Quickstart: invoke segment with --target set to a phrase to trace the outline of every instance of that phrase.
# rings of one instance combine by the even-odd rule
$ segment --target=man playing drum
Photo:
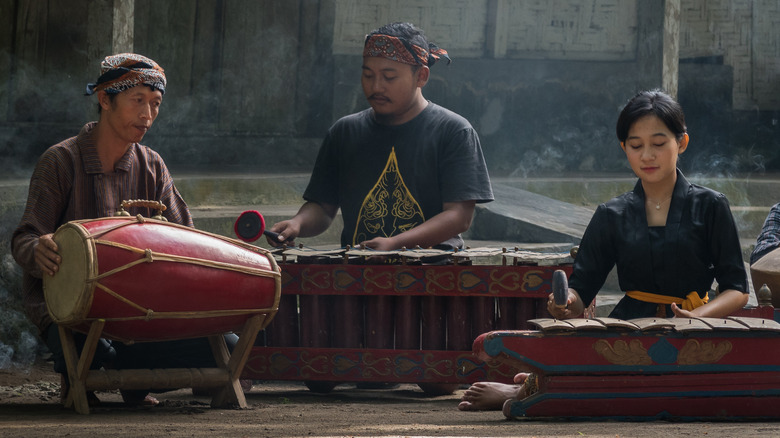
[[[96,83],[87,85],[86,95],[97,94],[99,121],[85,124],[77,135],[47,149],[38,161],[31,179],[25,211],[12,239],[12,254],[23,270],[23,297],[26,315],[37,327],[53,355],[55,370],[63,375],[67,372],[58,330],[47,311],[42,285],[42,276],[56,274],[62,261],[52,236],[58,227],[69,221],[113,216],[123,200],[150,199],[161,201],[167,208],[163,214],[168,221],[192,227],[193,223],[188,207],[180,195],[162,158],[153,150],[139,143],[158,115],[166,85],[164,70],[153,60],[137,54],[124,53],[106,57],[101,63],[101,74]],[[206,339],[200,339],[128,345],[101,339],[92,364],[93,370],[102,366],[118,368],[215,367],[215,361]],[[156,400],[145,391],[122,391],[123,399],[130,404],[157,404]],[[237,339],[235,335],[228,335],[226,339],[231,350]],[[136,208],[131,214],[149,215],[147,209]],[[80,349],[85,337],[77,334],[76,341]],[[63,378],[63,401],[67,391],[67,379]],[[99,402],[91,393],[90,402]]]

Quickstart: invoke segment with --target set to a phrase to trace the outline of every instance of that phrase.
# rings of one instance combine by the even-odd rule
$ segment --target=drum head
[[[53,239],[58,246],[60,255],[62,259],[59,270],[54,276],[44,275],[43,282],[43,287],[45,299],[49,313],[54,322],[65,325],[70,325],[83,322],[87,316],[91,307],[94,288],[94,281],[88,281],[97,274],[97,267],[94,259],[95,249],[93,241],[89,239],[86,229],[76,223],[69,223],[60,227],[54,234]]]

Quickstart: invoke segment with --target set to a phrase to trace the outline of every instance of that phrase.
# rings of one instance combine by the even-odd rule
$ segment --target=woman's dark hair
[[[616,128],[617,136],[620,142],[625,142],[631,127],[637,120],[649,115],[655,115],[660,119],[675,136],[679,141],[687,131],[684,114],[681,105],[665,92],[657,90],[642,91],[630,99],[619,115]]]

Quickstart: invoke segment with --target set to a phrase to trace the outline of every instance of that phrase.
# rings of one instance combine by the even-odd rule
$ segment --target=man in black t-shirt
[[[491,185],[478,137],[472,126],[462,117],[425,99],[421,92],[429,78],[429,67],[442,58],[449,60],[447,52],[428,42],[421,30],[408,23],[393,23],[373,31],[365,39],[361,80],[364,93],[371,107],[358,113],[341,118],[329,130],[320,149],[309,184],[304,194],[305,203],[293,218],[273,225],[270,230],[279,233],[279,241],[268,241],[274,245],[300,237],[315,236],[327,230],[340,207],[344,223],[340,244],[384,250],[419,247],[461,248],[463,244],[460,234],[470,227],[476,203],[493,201]]]

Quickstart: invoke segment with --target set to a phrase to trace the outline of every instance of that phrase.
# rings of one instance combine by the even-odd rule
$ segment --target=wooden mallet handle
[[[553,297],[555,306],[559,308],[564,308],[567,306],[568,294],[568,283],[566,273],[562,270],[556,270],[553,274],[552,281]]]

